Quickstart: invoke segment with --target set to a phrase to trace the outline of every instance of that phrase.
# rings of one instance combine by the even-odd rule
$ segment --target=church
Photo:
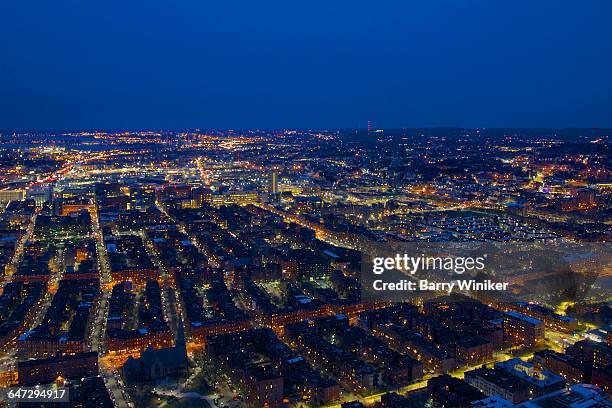
[[[189,363],[186,347],[186,343],[183,324],[179,319],[177,333],[174,346],[160,349],[155,349],[150,346],[137,359],[130,356],[122,368],[125,379],[133,381],[150,381],[167,377],[176,377],[186,374]]]

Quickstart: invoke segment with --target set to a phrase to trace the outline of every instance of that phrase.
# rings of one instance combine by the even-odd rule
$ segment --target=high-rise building
[[[269,192],[273,194],[279,193],[278,192],[278,175],[277,173],[273,171],[270,176],[270,181]]]
[[[7,189],[3,190],[0,190],[0,204],[5,204],[9,202],[10,201],[21,201],[25,199],[25,190],[21,189]]]
[[[37,206],[41,206],[47,202],[51,202],[53,192],[53,188],[47,184],[39,185],[30,188],[27,192],[26,197],[35,201]]]
[[[594,208],[597,204],[596,195],[594,191],[590,189],[580,189],[577,194],[576,198],[579,209],[589,209]]]

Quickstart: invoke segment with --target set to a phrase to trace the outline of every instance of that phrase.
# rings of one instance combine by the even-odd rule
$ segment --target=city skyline
[[[309,131],[288,130],[202,131],[32,132],[2,134],[0,144],[0,386],[10,388],[0,398],[15,402],[31,386],[69,390],[68,408],[150,408],[194,406],[201,408],[377,408],[568,407],[554,401],[572,399],[581,404],[612,404],[612,320],[610,255],[612,198],[608,132],[595,129],[480,129],[380,130],[373,124],[370,129]]]
[[[612,45],[612,0],[387,0],[233,1],[181,0],[35,1],[0,2],[0,406],[21,408],[612,408]]]

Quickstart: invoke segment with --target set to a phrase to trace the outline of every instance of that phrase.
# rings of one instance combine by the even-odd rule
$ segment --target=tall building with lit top
[[[270,193],[274,194],[278,193],[278,175],[276,172],[272,172],[270,176],[270,180],[269,191]]]

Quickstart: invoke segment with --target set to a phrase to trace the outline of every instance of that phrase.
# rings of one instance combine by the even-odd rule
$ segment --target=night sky
[[[365,127],[369,118],[379,127],[459,126],[464,127],[612,127],[612,1],[608,0],[426,0],[376,1],[312,0],[210,1],[206,0],[38,1],[0,1],[0,129],[239,128],[284,128]]]

